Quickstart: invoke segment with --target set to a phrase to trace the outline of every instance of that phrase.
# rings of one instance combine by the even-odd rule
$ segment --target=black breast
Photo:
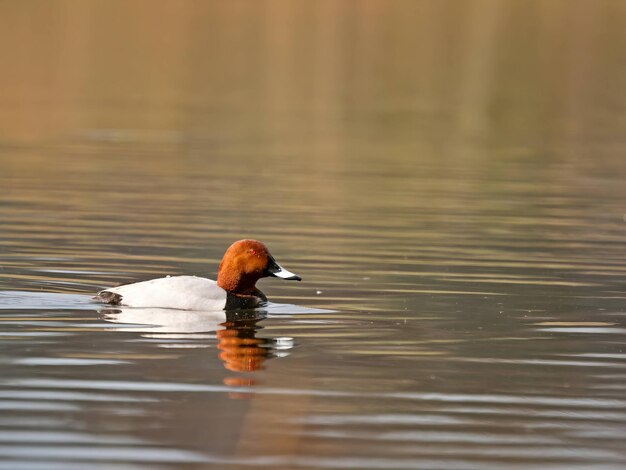
[[[267,300],[265,296],[259,291],[260,296],[252,295],[238,295],[230,293],[227,293],[227,298],[226,303],[225,310],[250,309],[256,308],[261,305]]]

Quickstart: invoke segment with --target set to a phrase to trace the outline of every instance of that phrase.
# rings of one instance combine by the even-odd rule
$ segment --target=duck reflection
[[[225,328],[215,332],[218,340],[217,348],[221,351],[219,355],[226,369],[238,372],[250,372],[263,369],[264,362],[269,358],[275,356],[273,352],[276,341],[268,338],[257,338],[257,334],[263,327],[258,324],[267,315],[259,316],[257,312],[228,312],[226,316],[228,320],[220,325]]]
[[[154,339],[162,339],[176,342],[168,343],[168,347],[177,347],[184,348],[211,347],[204,340],[216,338],[218,355],[226,369],[235,372],[251,372],[262,370],[266,361],[271,358],[289,355],[287,351],[293,347],[291,338],[272,338],[256,337],[263,328],[259,323],[267,317],[267,311],[262,309],[221,312],[184,311],[152,308],[121,308],[101,310],[104,320],[115,323],[130,325],[123,327],[123,331],[141,332],[143,337]],[[249,386],[255,384],[251,378],[225,378],[225,384],[232,386]]]

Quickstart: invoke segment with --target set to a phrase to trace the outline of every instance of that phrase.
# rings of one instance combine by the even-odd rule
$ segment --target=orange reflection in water
[[[219,354],[220,359],[224,361],[224,365],[226,369],[237,372],[251,372],[263,369],[263,363],[271,356],[268,339],[256,338],[256,333],[261,327],[257,325],[258,319],[250,319],[252,320],[235,321],[228,321],[222,324],[226,329],[215,332],[219,342],[217,346],[221,351]]]
[[[232,315],[227,314],[227,321],[221,324],[224,328],[215,332],[218,342],[217,347],[220,351],[218,356],[223,362],[226,369],[235,372],[252,372],[263,370],[265,361],[270,358],[274,357],[273,351],[274,347],[272,339],[256,337],[257,332],[263,328],[257,323],[265,317],[254,316],[242,318],[240,312]],[[227,386],[235,388],[245,388],[257,385],[257,381],[249,376],[228,376],[223,379],[223,383]],[[229,393],[229,397],[235,399],[243,399],[252,398],[253,394],[242,391],[233,391]]]

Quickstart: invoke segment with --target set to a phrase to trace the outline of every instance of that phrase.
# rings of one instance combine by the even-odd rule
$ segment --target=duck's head
[[[250,239],[244,239],[234,243],[226,250],[218,270],[217,282],[220,287],[230,293],[244,295],[253,295],[255,291],[255,284],[261,278],[271,276],[285,279],[301,281],[300,277],[286,270],[279,265],[262,242]]]

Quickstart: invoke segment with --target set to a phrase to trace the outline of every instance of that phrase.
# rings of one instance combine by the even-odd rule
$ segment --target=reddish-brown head
[[[217,282],[220,287],[230,293],[244,295],[256,295],[256,289],[255,284],[260,278],[270,276],[281,277],[285,279],[301,280],[301,278],[285,270],[278,265],[264,244],[256,240],[244,239],[233,243],[226,251],[219,267]]]

